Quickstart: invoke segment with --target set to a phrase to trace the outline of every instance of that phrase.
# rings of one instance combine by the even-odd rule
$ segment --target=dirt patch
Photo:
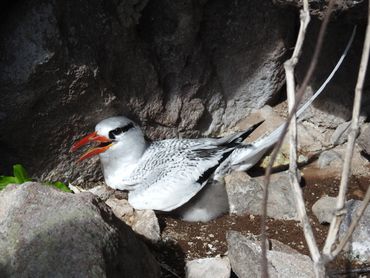
[[[163,243],[162,250],[167,250],[168,256],[161,255],[161,260],[173,270],[181,276],[183,276],[183,271],[184,263],[179,264],[179,257],[188,260],[207,257],[213,257],[219,255],[224,255],[227,251],[226,235],[228,231],[233,230],[246,234],[251,233],[256,235],[260,235],[260,217],[253,215],[235,216],[226,215],[210,222],[206,223],[197,222],[193,223],[185,222],[174,218],[168,215],[158,215],[161,224]],[[317,243],[322,251],[328,231],[329,225],[321,225],[312,213],[312,205],[320,198],[325,195],[333,196],[337,196],[340,179],[336,176],[329,176],[324,172],[317,169],[308,169],[304,171],[304,178],[302,182],[302,188],[307,209]],[[269,239],[275,239],[282,242],[304,254],[309,255],[309,251],[306,244],[300,223],[295,221],[287,221],[267,219],[267,231]],[[351,177],[347,198],[349,199],[362,199],[370,182],[370,177]],[[352,264],[340,256],[329,265],[329,272],[335,277],[358,277],[356,276],[347,276],[350,268],[358,267]],[[169,252],[167,246],[172,246],[170,250],[175,250],[175,253]],[[346,272],[345,276],[338,276],[341,271]]]

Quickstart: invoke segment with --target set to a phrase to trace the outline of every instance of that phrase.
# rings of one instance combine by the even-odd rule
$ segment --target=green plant
[[[0,176],[0,190],[4,188],[9,184],[20,184],[31,180],[32,179],[28,178],[28,175],[26,171],[22,165],[18,164],[14,165],[13,166],[13,176]]]
[[[54,186],[55,187],[61,190],[61,191],[68,192],[72,192],[69,188],[68,186],[63,183],[59,181],[52,183],[51,182],[47,182],[46,185]]]
[[[25,169],[22,165],[18,164],[14,164],[16,165],[13,165],[13,176],[0,176],[0,190],[4,189],[7,185],[12,184],[21,184],[28,181],[31,181]],[[47,182],[44,184],[48,185],[53,186],[65,192],[71,192],[71,190],[63,183],[58,181],[53,183],[51,182]]]

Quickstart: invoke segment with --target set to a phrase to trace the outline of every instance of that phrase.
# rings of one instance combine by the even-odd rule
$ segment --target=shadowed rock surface
[[[146,247],[137,237],[130,228],[118,220],[107,206],[89,193],[74,194],[64,193],[49,186],[29,182],[21,185],[10,185],[0,193],[0,277],[159,277],[159,266]]]

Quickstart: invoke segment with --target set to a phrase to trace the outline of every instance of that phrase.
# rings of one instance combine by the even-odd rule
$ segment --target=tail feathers
[[[284,128],[285,123],[266,136],[261,137],[251,144],[247,145],[241,145],[236,149],[233,152],[217,172],[218,177],[222,176],[224,172],[227,168],[235,170],[245,171],[252,167],[261,159],[268,149],[275,145],[281,135]],[[352,43],[356,32],[356,27],[355,27],[343,53],[337,63],[328,77],[322,85],[315,94],[300,107],[296,114],[299,121],[303,113],[309,106],[322,92],[326,86],[330,81],[342,63],[347,54]],[[244,134],[245,136],[242,141],[257,127],[263,122],[260,122],[244,132],[239,134],[239,137],[233,139],[231,142],[237,142],[237,138],[243,138]]]
[[[233,138],[229,138],[228,145],[231,144],[229,145],[237,144],[237,145],[241,143],[252,133],[265,121],[263,120],[253,125],[246,130],[242,132],[237,134],[238,135],[231,137]]]
[[[267,151],[269,149],[278,141],[281,134],[283,130],[284,125],[281,125],[270,134],[262,138],[257,139],[253,144],[247,145],[242,145],[231,154],[230,159],[230,165],[232,170],[245,171],[254,166],[264,155]]]

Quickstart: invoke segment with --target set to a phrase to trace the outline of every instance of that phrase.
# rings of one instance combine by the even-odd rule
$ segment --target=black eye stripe
[[[121,131],[122,133],[125,132],[134,127],[133,123],[129,123],[129,124],[121,128]]]
[[[119,135],[125,132],[134,127],[133,123],[130,123],[125,126],[116,128],[116,129],[110,131],[109,134],[109,138],[111,139],[115,139],[115,136]]]

